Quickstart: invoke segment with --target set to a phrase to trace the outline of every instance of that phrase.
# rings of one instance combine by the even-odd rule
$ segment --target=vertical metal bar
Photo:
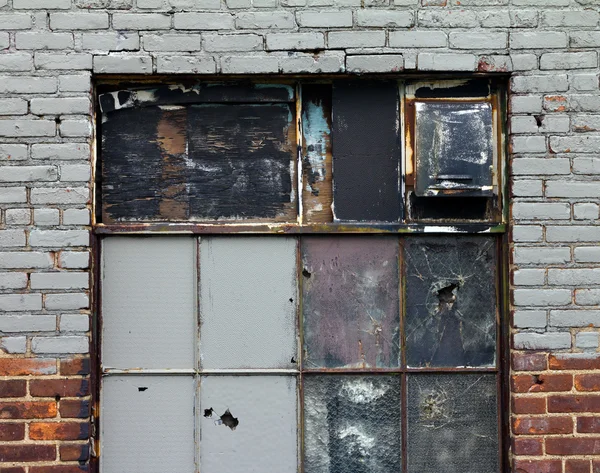
[[[401,454],[402,468],[402,473],[407,473],[407,398],[406,348],[405,326],[404,322],[405,306],[404,290],[405,284],[404,238],[399,236],[398,243],[398,255],[399,261],[398,265],[399,277],[399,306],[400,328],[401,362],[401,430],[401,440],[402,450]]]
[[[91,433],[90,440],[94,447],[90,452],[90,468],[92,473],[99,473],[100,469],[100,464],[98,455],[100,446],[100,421],[101,373],[101,346],[100,342],[101,318],[101,270],[102,266],[101,261],[101,237],[91,234],[91,263],[90,274],[91,278],[90,287],[91,329],[90,350],[90,381],[91,401],[92,409],[90,421],[95,426]]]
[[[201,360],[200,353],[200,327],[201,323],[200,302],[200,254],[200,246],[202,237],[196,238],[195,252],[196,262],[194,275],[196,283],[195,300],[195,305],[197,314],[196,321],[196,343],[194,349],[194,367],[196,371],[194,375],[194,398],[193,402],[194,408],[194,443],[195,447],[194,460],[196,473],[200,473],[200,455],[201,427],[200,418],[201,412],[200,399],[201,379],[200,375],[201,369],[200,364]]]
[[[296,147],[297,151],[296,156],[297,161],[296,164],[296,172],[297,190],[296,194],[297,202],[297,220],[299,224],[303,224],[303,204],[302,193],[303,189],[302,154],[302,150],[303,130],[301,121],[302,115],[302,91],[301,84],[297,82],[296,87],[295,101],[296,111]]]
[[[500,444],[500,471],[509,472],[510,426],[510,350],[509,335],[510,331],[509,322],[510,295],[509,288],[509,258],[508,233],[497,237],[498,257],[498,272],[500,297],[499,298],[499,311],[500,317],[498,331],[499,344],[497,350],[499,357],[498,391],[499,395],[498,404],[500,414],[498,419]]]
[[[297,266],[296,270],[298,291],[297,296],[297,318],[298,342],[297,363],[299,374],[297,379],[298,399],[299,406],[298,407],[298,450],[299,473],[304,473],[304,381],[304,374],[303,359],[304,355],[303,324],[303,285],[302,272],[303,268],[302,257],[302,236],[297,236]]]

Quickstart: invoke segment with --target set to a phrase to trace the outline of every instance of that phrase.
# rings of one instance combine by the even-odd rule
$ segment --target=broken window
[[[499,470],[502,463],[501,401],[502,233],[504,229],[503,152],[499,129],[503,101],[499,80],[483,78],[458,81],[355,80],[164,84],[152,87],[125,88],[105,84],[99,96],[101,115],[94,232],[99,240],[100,320],[100,471],[203,473],[223,472],[360,473],[463,471],[486,473]]]

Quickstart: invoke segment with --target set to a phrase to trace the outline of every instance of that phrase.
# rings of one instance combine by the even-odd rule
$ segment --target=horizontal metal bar
[[[206,369],[199,371],[198,375],[212,375],[210,376],[219,375],[223,376],[232,375],[298,375],[300,374],[299,370],[291,369]]]
[[[125,374],[130,375],[193,375],[197,373],[197,370],[191,369],[156,369],[134,368],[128,369],[108,368],[102,367],[102,376],[115,375],[121,375]]]
[[[343,375],[348,374],[377,375],[389,375],[394,374],[399,375],[403,373],[476,373],[480,372],[487,373],[495,373],[499,371],[496,367],[489,368],[487,367],[426,367],[422,368],[407,368],[377,369],[369,368],[361,369],[351,368],[347,369],[343,368],[331,368],[309,369],[303,369],[302,374],[326,374]]]
[[[240,234],[319,234],[339,233],[360,234],[379,234],[458,233],[506,233],[506,225],[498,223],[457,223],[450,221],[441,221],[431,224],[369,223],[365,222],[357,223],[336,223],[301,225],[293,223],[212,224],[192,223],[165,223],[113,224],[108,225],[99,224],[94,227],[94,233],[99,235],[128,234]]]
[[[148,369],[134,368],[130,369],[102,368],[102,376],[117,375],[194,375],[221,375],[225,376],[230,375],[298,375],[300,371],[293,369],[206,369],[202,370],[188,369]]]

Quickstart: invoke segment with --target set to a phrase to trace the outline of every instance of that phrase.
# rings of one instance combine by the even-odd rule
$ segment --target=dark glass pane
[[[493,473],[498,471],[498,459],[499,455],[496,374],[474,374],[458,373],[456,374],[409,374],[407,379],[408,399],[407,455],[408,473],[437,473],[444,472],[477,473]]]
[[[302,239],[302,260],[303,266],[302,287],[303,299],[302,303],[304,338],[304,356],[303,363],[305,368],[366,368],[399,366],[399,318],[398,241],[396,237],[307,237]]]
[[[496,328],[496,239],[488,237],[453,236],[449,237],[413,237],[405,239],[406,283],[406,308],[405,323],[407,364],[411,367],[427,367],[493,366],[495,362]]]
[[[493,133],[491,104],[487,102],[457,103],[417,102],[415,106],[416,110],[416,145],[417,177],[415,191],[418,196],[433,196],[443,194],[463,194],[492,195]]]
[[[388,473],[401,471],[401,381],[399,376],[306,375],[304,387],[304,472],[309,473]]]

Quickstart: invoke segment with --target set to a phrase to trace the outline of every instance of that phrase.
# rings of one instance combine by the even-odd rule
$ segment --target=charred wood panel
[[[331,131],[331,85],[321,84],[319,85],[307,85],[302,87],[302,115],[301,119],[303,135],[302,164],[303,177],[302,182],[303,216],[306,223],[327,223],[333,220],[332,204],[333,200],[332,187],[332,154]]]
[[[401,214],[401,199],[399,189],[400,153],[398,88],[396,82],[336,82],[333,89],[333,156],[334,178],[334,212],[336,221],[399,221]]]
[[[295,131],[292,112],[289,104],[211,104],[182,107],[156,106],[129,108],[105,114],[102,129],[102,187],[103,223],[129,221],[172,221],[229,219],[290,221],[296,218]]]

